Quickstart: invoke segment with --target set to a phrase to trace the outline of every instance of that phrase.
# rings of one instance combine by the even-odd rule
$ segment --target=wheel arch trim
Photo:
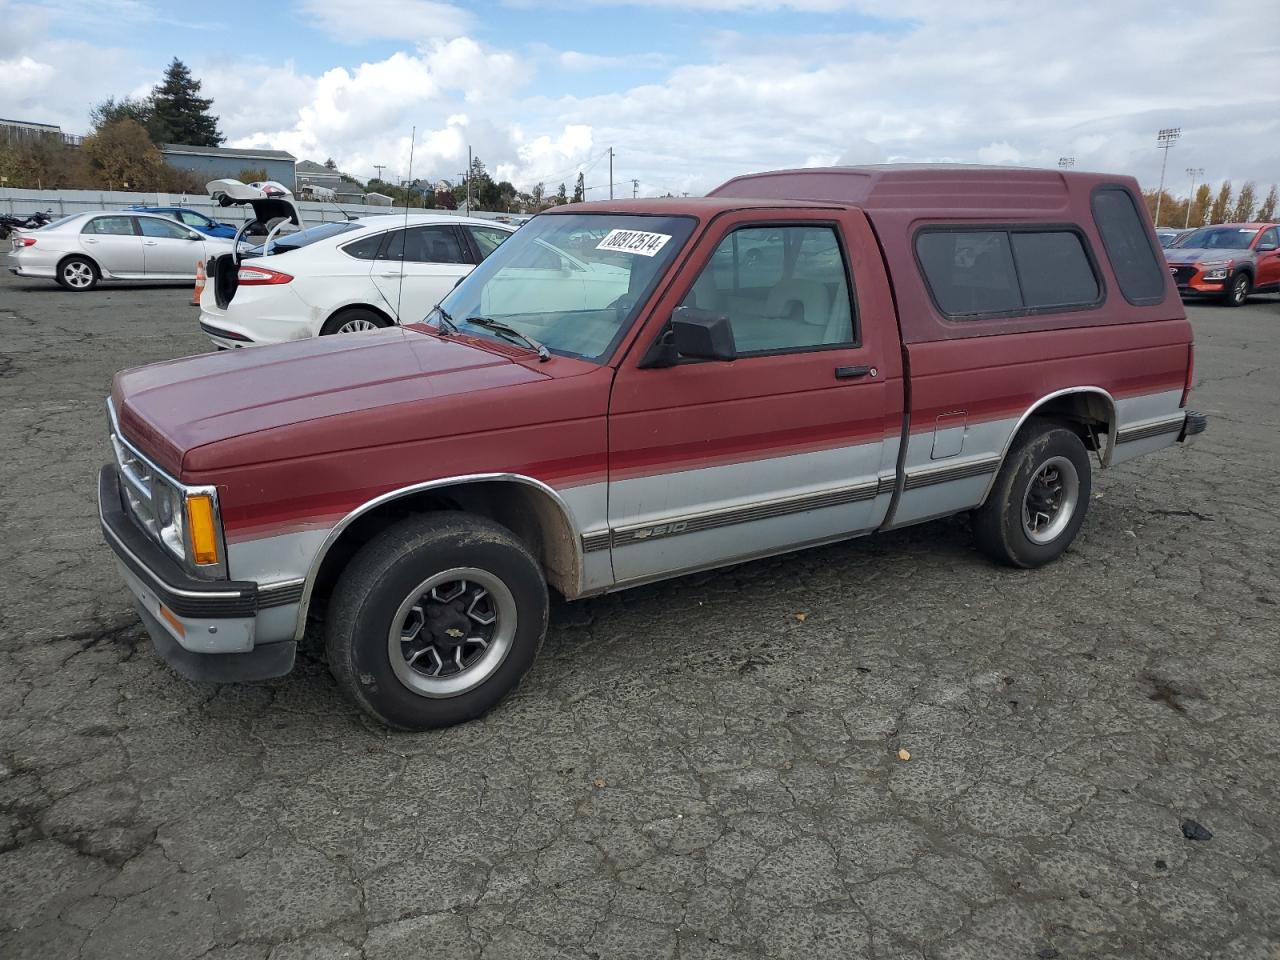
[[[453,487],[485,483],[502,482],[522,484],[545,496],[558,510],[567,531],[573,558],[573,576],[580,590],[583,564],[581,538],[568,505],[557,491],[546,483],[525,475],[510,473],[484,473],[453,476],[415,484],[388,491],[361,504],[349,512],[331,528],[310,562],[302,589],[294,640],[300,641],[304,632],[313,591],[325,559],[347,530],[356,520],[383,506],[419,493]]]
[[[89,254],[82,251],[73,250],[65,253],[60,257],[55,268],[55,272],[59,277],[62,270],[67,261],[74,258],[86,261],[90,263],[97,274],[99,279],[104,279],[112,276],[104,270],[94,257]]]
[[[1048,403],[1061,397],[1077,395],[1087,395],[1100,397],[1106,404],[1108,411],[1108,430],[1109,438],[1102,462],[1104,466],[1109,466],[1119,428],[1117,404],[1113,396],[1104,388],[1094,385],[1080,385],[1064,388],[1045,394],[1027,408],[1020,417],[1004,442],[995,471],[993,472],[980,502],[985,503],[994,487],[1014,442],[1020,431],[1031,417]]]
[[[321,331],[330,321],[344,313],[357,310],[369,310],[382,316],[391,326],[395,326],[396,322],[387,312],[376,305],[365,301],[354,301],[337,307],[330,312],[321,323],[320,327]]]

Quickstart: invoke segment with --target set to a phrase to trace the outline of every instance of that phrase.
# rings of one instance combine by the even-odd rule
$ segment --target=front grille
[[[1196,269],[1194,265],[1179,265],[1170,267],[1175,283],[1180,286],[1187,286],[1196,273]]]
[[[113,432],[110,437],[115,454],[117,469],[124,482],[123,487],[126,503],[132,518],[155,539],[160,539],[159,526],[152,497],[153,481],[153,469],[147,462],[137,455]]]

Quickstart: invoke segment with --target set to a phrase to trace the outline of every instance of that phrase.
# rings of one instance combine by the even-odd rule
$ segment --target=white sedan
[[[88,291],[101,281],[122,280],[193,281],[197,263],[233,250],[233,240],[207,237],[165,216],[126,211],[101,211],[66,216],[38,229],[14,233],[9,258],[9,271],[19,276],[54,280],[71,291]]]
[[[515,231],[511,227],[488,220],[436,214],[387,214],[319,225],[273,239],[270,244],[217,258],[210,266],[207,284],[201,299],[200,328],[216,346],[227,348],[277,343],[326,335],[355,332],[422,320],[459,281]]]

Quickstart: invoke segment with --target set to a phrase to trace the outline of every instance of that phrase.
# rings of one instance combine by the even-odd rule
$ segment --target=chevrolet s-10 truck
[[[467,721],[496,705],[528,672],[547,629],[549,590],[571,600],[673,576],[970,511],[978,547],[997,562],[1032,569],[1059,557],[1086,520],[1093,470],[1154,452],[1203,431],[1206,419],[1186,407],[1192,379],[1192,332],[1133,179],[1092,173],[999,168],[886,166],[785,171],[734,178],[704,198],[584,203],[556,208],[533,219],[473,271],[422,322],[371,332],[179,359],[118,373],[108,406],[114,458],[99,474],[101,525],[159,653],[184,676],[230,682],[285,674],[309,619],[322,626],[332,673],[358,705],[388,726],[416,730]]]

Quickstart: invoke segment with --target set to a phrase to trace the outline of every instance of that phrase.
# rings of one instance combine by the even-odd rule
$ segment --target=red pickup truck
[[[252,680],[287,673],[309,618],[322,623],[332,672],[361,708],[390,726],[419,729],[469,720],[495,705],[528,671],[547,628],[549,590],[571,600],[699,570],[971,511],[977,545],[997,562],[1035,568],[1066,551],[1086,518],[1093,471],[1191,438],[1206,420],[1186,407],[1192,376],[1192,332],[1132,178],[1019,168],[887,167],[795,170],[737,178],[703,198],[586,203],[557,208],[524,225],[420,323],[373,332],[180,359],[119,373],[109,404],[115,461],[100,472],[101,524],[160,654],[189,678]]]

